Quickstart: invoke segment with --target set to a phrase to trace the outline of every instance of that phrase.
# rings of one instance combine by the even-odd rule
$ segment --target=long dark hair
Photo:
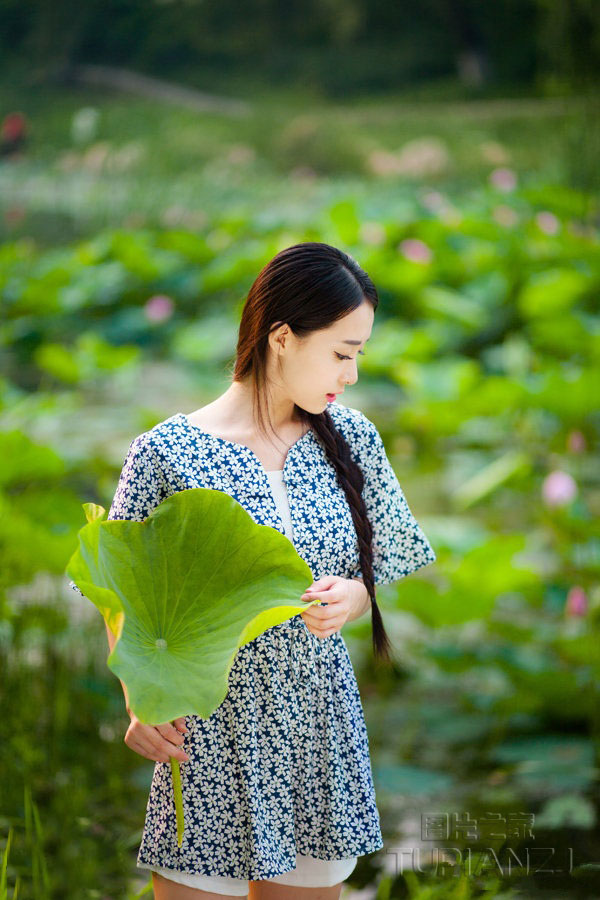
[[[316,330],[324,329],[368,300],[377,309],[379,299],[374,284],[366,273],[350,255],[323,242],[303,242],[288,247],[278,253],[260,272],[250,288],[242,313],[233,372],[233,381],[243,381],[251,375],[254,385],[254,407],[258,412],[258,427],[264,432],[262,391],[266,378],[268,334],[282,323],[286,323],[299,339]],[[376,601],[373,570],[372,531],[362,494],[364,482],[362,468],[352,459],[348,444],[336,427],[327,409],[317,415],[295,406],[298,419],[309,426],[321,440],[348,502],[358,540],[362,577],[371,601],[373,648],[375,658],[391,662],[391,645]]]

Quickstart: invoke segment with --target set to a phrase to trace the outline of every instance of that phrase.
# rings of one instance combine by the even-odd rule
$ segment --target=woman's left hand
[[[363,595],[365,589],[361,582],[337,576],[324,576],[316,581],[302,596],[301,600],[309,601],[319,598],[328,605],[315,604],[301,615],[309,631],[321,638],[327,637],[339,630],[348,619]]]

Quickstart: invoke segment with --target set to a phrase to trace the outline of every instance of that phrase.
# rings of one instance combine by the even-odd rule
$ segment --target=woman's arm
[[[349,580],[360,582],[361,588],[357,590],[357,594],[355,607],[352,613],[348,617],[347,621],[352,621],[360,617],[371,608],[371,600],[369,596],[362,577],[357,576]]]

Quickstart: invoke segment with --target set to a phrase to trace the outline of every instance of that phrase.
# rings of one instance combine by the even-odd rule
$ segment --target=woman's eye
[[[339,354],[336,350],[336,355],[340,360],[344,360],[351,359],[351,357]],[[365,355],[364,351],[358,351],[360,355]]]

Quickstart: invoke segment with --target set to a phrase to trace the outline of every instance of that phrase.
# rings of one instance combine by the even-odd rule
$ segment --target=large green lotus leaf
[[[106,519],[103,507],[84,503],[88,523],[79,530],[79,546],[69,561],[66,571],[86,597],[94,603],[117,638],[106,664],[126,685],[131,709],[144,724],[159,724],[192,713],[207,719],[225,698],[228,688],[228,676],[238,649],[274,625],[280,624],[318,601],[298,601],[302,593],[313,581],[312,571],[285,535],[270,526],[257,524],[237,501],[221,490],[195,488],[177,492],[158,505],[143,522]]]
[[[100,539],[99,530],[106,513],[102,506],[86,502],[83,506],[89,524],[80,530],[78,534],[80,546],[70,559],[66,571],[73,579],[83,594],[91,600],[100,611],[108,626],[118,640],[120,636],[124,620],[124,608],[117,594],[109,588],[101,586],[90,579],[102,580],[101,567],[99,560]]]

